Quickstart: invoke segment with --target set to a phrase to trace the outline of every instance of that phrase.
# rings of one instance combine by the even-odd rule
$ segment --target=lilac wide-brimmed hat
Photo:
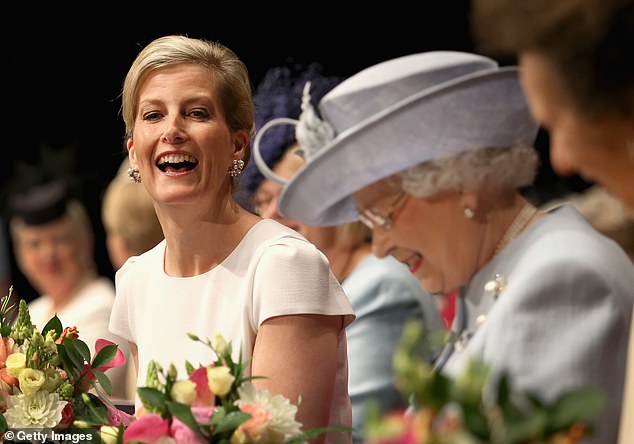
[[[539,126],[532,117],[520,86],[516,67],[499,67],[494,60],[475,54],[452,51],[432,51],[392,59],[367,68],[345,80],[323,97],[319,104],[322,121],[307,106],[298,122],[291,119],[276,119],[265,124],[256,135],[253,151],[257,160],[259,138],[269,127],[279,124],[295,124],[297,137],[307,162],[284,187],[278,202],[279,210],[284,216],[315,226],[329,226],[358,220],[353,194],[365,186],[420,163],[473,149],[521,144],[533,145]]]

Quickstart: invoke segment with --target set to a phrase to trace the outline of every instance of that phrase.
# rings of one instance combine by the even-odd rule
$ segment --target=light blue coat
[[[564,205],[533,223],[472,278],[462,294],[464,305],[459,304],[453,328],[458,328],[462,318],[467,321],[465,327],[442,371],[452,374],[460,371],[468,356],[475,356],[499,369],[508,370],[516,388],[533,391],[547,401],[574,387],[591,386],[601,389],[607,397],[607,403],[597,422],[597,433],[588,442],[605,444],[617,442],[623,390],[628,340],[634,295],[634,265],[616,243],[594,230],[572,206]]]
[[[407,399],[395,388],[392,360],[393,353],[400,340],[405,321],[409,319],[414,319],[421,323],[430,331],[439,331],[444,327],[432,296],[422,289],[419,282],[405,265],[390,256],[380,259],[373,255],[369,255],[362,260],[348,277],[343,281],[342,285],[356,314],[356,319],[346,328],[348,351],[349,381],[349,391],[352,407],[353,442],[361,442],[364,423],[366,403],[371,400],[376,401],[383,413],[405,408],[408,404]],[[431,361],[433,353],[426,357]]]

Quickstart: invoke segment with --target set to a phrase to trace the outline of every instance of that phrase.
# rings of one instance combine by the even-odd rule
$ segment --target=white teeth
[[[186,162],[195,163],[197,162],[196,158],[190,155],[184,154],[168,154],[158,159],[157,164],[160,165],[167,163],[173,163]]]

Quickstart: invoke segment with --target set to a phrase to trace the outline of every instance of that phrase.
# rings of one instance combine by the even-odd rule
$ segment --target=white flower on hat
[[[253,146],[253,154],[256,165],[264,177],[281,186],[285,186],[287,181],[274,173],[264,160],[260,151],[260,141],[264,133],[273,126],[280,125],[295,125],[295,137],[300,148],[294,152],[301,156],[307,161],[313,158],[319,150],[324,147],[335,138],[335,130],[327,121],[321,120],[310,102],[310,88],[311,82],[307,81],[303,90],[301,107],[302,111],[299,117],[299,120],[281,117],[273,119],[262,126],[256,135]]]
[[[335,133],[333,127],[327,122],[318,117],[310,101],[310,88],[311,82],[309,81],[304,85],[301,108],[302,110],[297,124],[295,134],[300,147],[299,153],[307,160],[311,159],[321,148],[325,146],[334,139]]]

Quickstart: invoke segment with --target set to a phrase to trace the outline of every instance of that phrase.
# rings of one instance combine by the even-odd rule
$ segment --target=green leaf
[[[92,369],[92,372],[103,389],[108,395],[112,395],[112,384],[109,378],[104,372],[94,369]]]
[[[60,337],[63,331],[63,327],[61,321],[55,314],[47,323],[41,331],[42,335],[46,337],[46,332],[53,330],[55,331],[55,337],[56,339]]]
[[[352,432],[353,428],[345,426],[330,426],[324,427],[310,429],[303,432],[303,433],[284,442],[284,444],[303,444],[312,439],[326,432],[335,431]]]
[[[585,388],[571,391],[563,395],[550,406],[548,415],[549,421],[548,426],[549,430],[564,430],[577,421],[587,421],[603,409],[606,401],[605,396],[601,391],[590,388]]]
[[[92,368],[98,368],[108,364],[113,360],[117,353],[118,346],[115,344],[107,345],[103,347],[95,357],[92,363]]]
[[[5,433],[8,429],[8,425],[5,417],[4,414],[0,414],[0,434],[1,434]]]
[[[83,393],[76,396],[73,403],[75,419],[84,421],[89,424],[96,425],[108,424],[108,412],[107,408],[100,399],[91,393]]]
[[[506,433],[504,442],[513,443],[533,442],[538,437],[543,437],[544,431],[547,420],[547,415],[546,411],[540,408],[521,417],[517,417],[511,420],[507,420],[506,425]]]
[[[74,368],[79,369],[83,369],[86,364],[90,363],[90,351],[87,345],[83,341],[76,339],[68,338],[64,338],[63,343],[64,348],[66,353],[73,364]]]
[[[200,427],[193,415],[190,407],[184,404],[172,401],[167,401],[166,403],[167,407],[171,414],[182,422],[199,436],[203,439],[207,439],[201,431]]]
[[[490,435],[490,431],[488,421],[479,405],[463,405],[463,417],[467,430],[471,431],[474,435],[482,439],[487,439]]]
[[[235,430],[238,426],[246,421],[251,418],[250,414],[240,411],[234,411],[226,414],[222,418],[215,426],[213,430],[213,435],[220,434],[226,432]]]
[[[166,408],[166,395],[161,391],[157,389],[149,387],[137,387],[137,392],[144,405],[147,409],[149,406],[157,411],[164,412]]]

